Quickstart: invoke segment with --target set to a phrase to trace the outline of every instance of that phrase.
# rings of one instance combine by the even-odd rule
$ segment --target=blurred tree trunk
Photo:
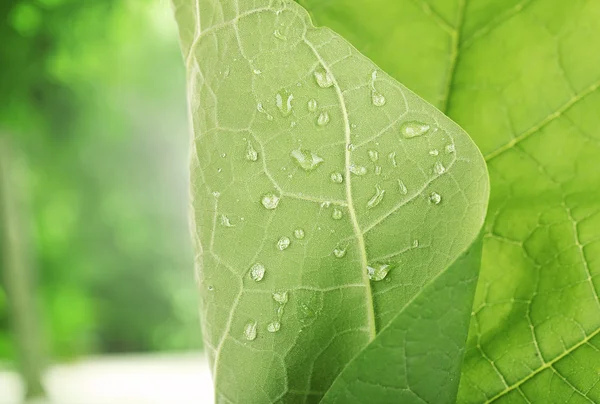
[[[11,146],[9,137],[0,133],[0,247],[3,270],[3,281],[8,300],[8,307],[11,318],[12,331],[18,355],[19,367],[26,389],[26,398],[41,397],[45,395],[41,379],[44,366],[38,322],[35,291],[32,267],[32,252],[29,213],[26,188],[26,177],[16,149]]]

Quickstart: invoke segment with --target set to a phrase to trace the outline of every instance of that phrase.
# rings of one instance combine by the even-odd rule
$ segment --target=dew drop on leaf
[[[256,263],[251,267],[250,272],[250,278],[257,282],[261,281],[264,277],[266,270],[264,266],[260,263]]]
[[[346,149],[351,152],[354,151],[355,147],[354,144],[350,143],[348,145],[347,143]]]
[[[322,68],[319,68],[314,71],[314,76],[317,83],[321,88],[327,88],[332,86],[333,85],[333,81],[330,74]]]
[[[248,141],[246,149],[245,158],[249,161],[256,162],[258,159],[258,153],[250,141]]]
[[[264,194],[261,200],[262,205],[267,209],[272,210],[276,208],[278,206],[280,199],[278,196],[272,193]]]
[[[212,285],[208,285],[207,288],[209,291],[214,291],[214,286]]]
[[[270,323],[269,323],[267,327],[267,330],[272,333],[274,333],[280,330],[280,327],[281,325],[279,321],[274,321]]]
[[[441,195],[436,192],[432,192],[429,197],[429,199],[432,203],[436,204],[436,205],[440,203],[442,198],[441,199]]]
[[[291,242],[290,238],[286,236],[282,236],[278,241],[277,244],[277,248],[281,251],[285,250],[286,249],[290,246]]]
[[[340,209],[336,208],[335,207],[332,214],[332,218],[335,220],[339,220],[343,217],[343,213]]]
[[[380,166],[375,166],[375,174],[377,175],[381,175],[382,171],[382,167]]]
[[[388,154],[388,158],[390,162],[390,163],[393,167],[397,167],[398,165],[396,159],[396,152],[392,152]]]
[[[371,266],[367,266],[367,273],[369,277],[370,280],[375,281],[380,281],[384,279],[387,275],[389,273],[390,267],[388,264],[375,264]]]
[[[372,91],[372,101],[373,105],[379,107],[385,105],[386,101],[385,97],[381,94],[375,91]]]
[[[328,124],[330,120],[330,118],[328,112],[324,111],[322,111],[319,115],[317,119],[317,125],[320,126],[324,126]]]
[[[260,113],[265,114],[267,120],[271,121],[274,119],[273,116],[268,113],[263,106],[262,103],[258,103],[257,105],[257,109]]]
[[[299,239],[304,239],[305,235],[305,233],[303,229],[299,228],[294,230],[294,236],[295,238],[301,240]]]
[[[346,248],[344,247],[336,247],[335,249],[334,247],[333,253],[336,258],[343,258],[346,254]]]
[[[276,38],[281,40],[285,40],[287,39],[286,36],[283,35],[279,29],[275,29],[277,30],[274,30],[273,34]]]
[[[379,157],[379,154],[377,150],[372,149],[368,151],[369,158],[370,158],[372,162],[374,162],[378,161]]]
[[[280,92],[276,94],[276,103],[277,107],[283,116],[286,117],[290,115],[292,111],[292,101],[294,98],[293,94],[289,93],[285,90],[281,90]]]
[[[448,144],[445,148],[445,149],[447,153],[451,153],[455,152],[455,145],[453,144]]]
[[[371,209],[377,206],[382,201],[385,194],[385,190],[381,189],[380,185],[376,185],[375,189],[376,187],[375,193],[367,203],[367,209]]]
[[[413,242],[413,244],[412,244],[414,248],[420,247],[419,246],[419,241],[418,239],[414,239]]]
[[[341,184],[343,181],[343,175],[339,172],[333,172],[330,177],[332,182],[334,183]]]
[[[436,174],[440,175],[446,172],[446,168],[445,167],[440,161],[436,162],[433,169]]]
[[[308,100],[307,107],[310,112],[315,112],[317,109],[318,105],[316,100],[314,99]]]
[[[406,186],[402,180],[398,179],[398,182],[399,190],[402,194],[406,195],[408,191]]]
[[[308,150],[302,149],[296,149],[289,153],[299,167],[306,171],[311,171],[315,169],[320,164],[324,161],[321,157],[315,154]]]
[[[261,70],[257,69],[253,69],[253,73],[256,75],[260,75],[262,73]]]
[[[349,171],[354,174],[358,176],[362,176],[366,174],[368,172],[367,171],[366,167],[362,166],[358,166],[354,164],[351,164],[349,167]]]
[[[220,215],[220,224],[225,227],[234,227],[231,223],[229,218],[225,215],[221,214],[223,215]]]
[[[424,123],[416,121],[411,121],[405,122],[400,126],[400,131],[402,135],[406,138],[412,138],[424,135],[430,130],[430,126]]]
[[[256,339],[257,333],[257,322],[255,321],[253,322],[247,323],[244,329],[244,335],[247,340],[252,341]]]
[[[288,292],[286,291],[278,291],[280,292],[275,292],[272,294],[273,300],[282,305],[287,303],[288,301]]]
[[[438,156],[439,152],[437,149],[433,149],[429,151],[429,154],[432,156]]]

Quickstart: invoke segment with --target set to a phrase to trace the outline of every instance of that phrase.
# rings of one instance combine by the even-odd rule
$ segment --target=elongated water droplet
[[[293,94],[289,93],[285,90],[281,90],[280,92],[276,94],[276,103],[277,107],[283,116],[286,117],[290,115],[292,111],[292,101],[294,98]]]
[[[219,198],[221,194],[220,193],[219,191],[213,191],[212,194],[215,198]]]
[[[445,148],[445,149],[447,153],[451,153],[455,152],[455,145],[453,144],[448,144]]]
[[[368,172],[367,171],[366,167],[362,166],[358,166],[354,164],[351,164],[349,167],[349,171],[354,174],[358,176],[362,176],[366,174]]]
[[[380,107],[384,105],[385,105],[386,101],[385,96],[384,96],[376,91],[372,91],[372,102],[374,106]]]
[[[377,206],[382,200],[385,194],[385,190],[381,189],[380,185],[376,185],[376,189],[375,193],[367,203],[367,209],[371,209]]]
[[[369,158],[370,158],[372,162],[374,162],[378,161],[379,157],[379,154],[377,150],[374,150],[372,149],[368,151]]]
[[[440,175],[446,172],[446,170],[445,166],[439,161],[435,163],[434,168],[434,172],[439,175]]]
[[[375,166],[375,174],[377,175],[381,175],[382,171],[382,167],[380,166]]]
[[[375,281],[380,281],[384,279],[387,275],[391,267],[387,264],[375,264],[372,266],[367,266],[367,272],[370,280]]]
[[[257,105],[257,109],[260,113],[265,114],[267,120],[271,121],[274,119],[273,116],[268,113],[263,106],[262,103],[258,103]]]
[[[267,209],[272,210],[276,208],[278,206],[280,199],[278,196],[272,193],[264,194],[261,200],[262,205]]]
[[[256,263],[251,267],[250,272],[250,278],[257,282],[261,281],[264,277],[266,270],[264,266],[260,263]]]
[[[406,186],[402,180],[398,179],[398,182],[399,190],[402,194],[406,195],[408,191]]]
[[[419,247],[419,241],[418,239],[414,239],[413,242],[413,248],[415,248]]]
[[[316,100],[314,99],[308,100],[307,107],[310,112],[315,112],[317,109],[318,105]]]
[[[299,228],[294,230],[294,237],[297,239],[304,239],[305,235],[305,233],[303,229]]]
[[[317,119],[317,124],[320,126],[324,126],[328,124],[330,120],[330,118],[328,112],[324,111],[322,111],[319,115]]]
[[[230,219],[226,216],[222,214],[221,216],[220,214],[220,224],[225,227],[233,227],[235,226],[231,224]]]
[[[280,326],[281,326],[280,322],[276,321],[275,321],[268,324],[267,329],[269,332],[274,333],[280,330]]]
[[[336,247],[335,249],[334,247],[333,253],[336,258],[343,258],[346,254],[346,247]]]
[[[334,183],[341,184],[343,181],[343,175],[339,172],[333,172],[330,177],[332,182]]]
[[[277,291],[279,292],[274,292],[272,295],[273,300],[282,305],[287,303],[288,301],[288,292],[286,291]]]
[[[335,207],[332,214],[332,218],[335,220],[339,220],[343,217],[343,213],[340,209],[336,208]]]
[[[246,153],[245,156],[246,160],[254,162],[258,160],[258,153],[250,141],[248,141],[246,149]]]
[[[283,35],[279,29],[275,29],[277,30],[274,30],[273,34],[276,38],[281,40],[285,40],[287,39],[285,35]]]
[[[212,285],[208,285],[207,288],[209,291],[214,291],[214,286]]]
[[[325,201],[321,202],[320,206],[323,208],[328,208],[331,204],[331,202],[329,201]]]
[[[392,152],[388,154],[388,158],[390,162],[390,163],[393,167],[397,167],[398,165],[396,159],[396,152]]]
[[[351,143],[349,143],[346,145],[346,149],[351,152],[355,150],[355,145]]]
[[[244,329],[244,335],[247,340],[252,341],[256,339],[257,333],[257,322],[255,321],[253,322],[247,323]]]
[[[286,249],[290,246],[291,242],[291,241],[288,236],[284,236],[280,238],[277,243],[277,248],[281,251],[285,250]]]
[[[442,198],[441,199],[441,195],[435,192],[432,192],[429,198],[432,203],[436,204],[436,205],[440,203]]]
[[[260,75],[262,73],[261,70],[257,69],[253,69],[253,73],[256,75]]]
[[[421,136],[427,133],[431,129],[430,125],[421,122],[415,121],[411,121],[405,122],[400,126],[400,131],[405,138],[411,138]]]
[[[439,152],[437,149],[433,149],[429,151],[429,154],[432,156],[438,156]]]
[[[321,157],[315,154],[308,150],[302,149],[294,149],[290,154],[294,160],[303,170],[307,171],[311,171],[315,169],[320,164],[324,161]]]
[[[327,88],[332,86],[333,85],[333,81],[330,74],[324,69],[323,68],[319,68],[314,71],[314,76],[317,83],[321,88]]]

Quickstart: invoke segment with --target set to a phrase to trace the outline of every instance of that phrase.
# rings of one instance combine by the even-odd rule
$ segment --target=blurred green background
[[[28,309],[38,328],[34,337],[45,357],[52,361],[64,361],[90,354],[199,349],[201,345],[191,245],[187,225],[187,126],[184,70],[170,7],[166,1],[135,0],[1,0],[0,9],[0,141],[4,183],[3,205],[17,207],[0,216],[3,237],[0,264],[0,362],[17,363],[19,336],[14,332],[8,278],[12,264],[31,275],[30,292],[33,304]],[[9,241],[10,229],[18,231],[16,240]]]

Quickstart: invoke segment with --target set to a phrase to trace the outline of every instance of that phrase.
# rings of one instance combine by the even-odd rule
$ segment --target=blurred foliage
[[[148,0],[2,0],[0,4],[0,133],[9,136],[26,157],[31,219],[34,223],[33,246],[38,299],[46,344],[54,357],[68,357],[85,353],[197,348],[201,345],[187,221],[187,125],[183,67],[169,4]],[[6,297],[0,280],[0,358],[12,358],[15,352],[10,336]]]

